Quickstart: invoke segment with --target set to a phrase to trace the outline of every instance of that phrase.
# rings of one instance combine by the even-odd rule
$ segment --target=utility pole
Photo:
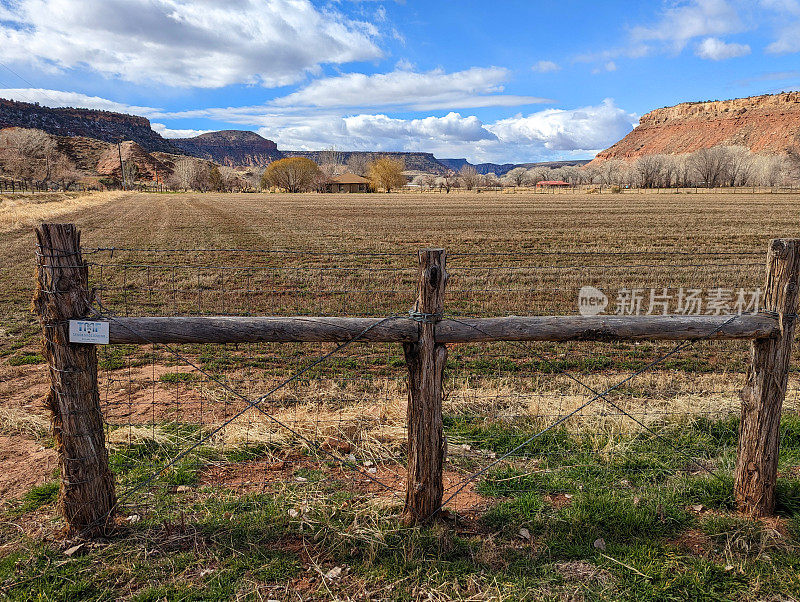
[[[121,178],[123,191],[127,189],[124,171],[124,167],[121,152],[121,143],[118,142],[118,150],[121,173]]]

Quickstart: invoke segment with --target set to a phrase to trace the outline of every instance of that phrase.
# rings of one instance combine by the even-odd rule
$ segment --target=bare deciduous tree
[[[197,179],[198,170],[198,166],[196,161],[187,157],[183,157],[175,161],[171,180],[175,186],[187,190],[194,187]]]
[[[634,165],[634,171],[637,177],[637,182],[640,187],[645,188],[652,188],[657,186],[662,175],[663,163],[661,156],[657,155],[645,155],[637,159]]]
[[[352,173],[363,177],[367,176],[369,161],[367,155],[360,153],[358,154],[351,154],[347,161],[347,170]]]
[[[513,184],[514,186],[519,187],[526,183],[527,179],[527,169],[523,167],[518,167],[511,170],[506,174],[505,179]]]
[[[320,170],[329,177],[339,175],[345,171],[345,164],[343,152],[337,150],[334,146],[319,153],[319,162]]]
[[[791,179],[791,159],[785,159],[778,155],[759,155],[754,158],[752,171],[751,180],[755,185],[766,186],[774,186],[779,185],[788,173]]]
[[[465,165],[459,170],[458,175],[461,184],[465,189],[470,191],[479,186],[481,180],[481,176],[473,166],[469,165]]]
[[[29,183],[35,182],[43,186],[52,179],[53,173],[59,162],[66,158],[59,152],[54,138],[42,130],[19,128],[9,128],[0,131],[0,146],[2,150],[5,169],[13,178]]]
[[[691,157],[691,164],[694,169],[698,179],[698,184],[711,188],[720,185],[729,168],[729,153],[722,147],[709,148],[701,149],[693,153]]]
[[[423,174],[420,178],[419,182],[421,186],[422,186],[428,189],[433,189],[436,184],[436,176],[432,174]]]
[[[128,186],[132,186],[136,181],[138,177],[138,168],[136,164],[131,160],[125,160],[122,164],[122,174],[123,180]]]
[[[753,163],[751,159],[751,154],[748,148],[741,146],[732,146],[726,148],[727,158],[727,170],[725,176],[727,185],[731,187],[745,185],[750,181],[750,177],[753,167]]]
[[[484,175],[483,178],[483,186],[485,187],[494,188],[498,187],[502,184],[499,179],[495,173],[491,172]]]
[[[458,177],[457,173],[453,171],[449,171],[444,175],[437,178],[437,184],[440,190],[444,189],[446,193],[450,193],[451,189],[457,187],[458,181]]]

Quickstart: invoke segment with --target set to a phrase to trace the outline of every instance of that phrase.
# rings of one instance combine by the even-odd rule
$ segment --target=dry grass
[[[354,195],[208,194],[171,195],[109,193],[23,204],[15,197],[0,204],[0,238],[9,268],[0,278],[9,302],[2,307],[11,331],[3,346],[32,331],[14,326],[26,323],[32,284],[32,234],[22,226],[53,218],[78,223],[86,247],[251,249],[255,251],[149,253],[145,251],[100,252],[86,256],[94,265],[91,274],[107,308],[134,315],[210,313],[385,315],[405,313],[413,300],[416,281],[414,252],[420,247],[441,246],[449,250],[448,312],[485,315],[574,313],[577,288],[589,283],[614,291],[621,286],[662,287],[758,286],[763,276],[764,253],[769,239],[795,233],[796,194],[535,194],[519,191],[512,193],[434,193]],[[403,437],[402,365],[386,366],[387,358],[399,359],[399,349],[382,346],[357,347],[342,356],[356,363],[351,367],[330,366],[327,379],[280,392],[279,401],[301,400],[304,411],[279,412],[302,431],[367,445],[377,453],[389,454]],[[530,361],[531,353],[506,345],[455,346],[452,354],[458,365],[449,387],[448,412],[506,416],[561,414],[584,402],[586,392],[568,379],[528,367],[516,376],[508,368]],[[738,388],[745,360],[742,345],[721,343],[703,347],[699,355],[712,371],[663,369],[638,378],[620,401],[627,410],[645,410],[651,420],[671,414],[728,413],[738,407]],[[264,345],[217,350],[200,365],[238,380],[236,388],[251,397],[322,351],[301,346]],[[577,344],[562,346],[535,345],[535,350],[554,360],[607,355],[613,362],[626,360],[637,347]],[[111,401],[150,404],[149,366],[143,366],[141,381],[111,387]],[[574,422],[598,428],[627,421],[610,415],[605,404],[595,403]],[[204,399],[203,412],[231,401],[217,386],[186,386],[183,394]],[[228,437],[267,439],[279,436],[274,424],[255,425],[251,410],[248,425],[229,429]],[[592,387],[605,388],[630,371],[616,366],[583,371]],[[162,352],[156,372],[179,369],[160,365],[175,358]],[[160,385],[167,409],[174,388]],[[374,372],[378,383],[351,378]],[[152,414],[143,410],[133,422],[143,424]],[[216,411],[203,416],[181,415],[216,422]],[[656,345],[648,359],[669,347]],[[243,371],[241,362],[261,362]],[[308,250],[308,255],[281,250]],[[26,349],[35,351],[36,337]]]
[[[107,192],[77,193],[52,193],[0,195],[0,233],[24,229],[44,221],[56,219],[80,209],[96,208],[109,202],[119,200],[124,196],[122,192]]]
[[[0,406],[0,433],[15,435],[22,435],[28,438],[36,440],[42,440],[46,438],[50,435],[50,426],[48,421],[41,416],[19,408],[7,407]]]
[[[293,388],[290,394],[260,406],[264,413],[252,408],[222,429],[209,441],[209,445],[220,448],[267,444],[274,449],[313,451],[312,442],[340,457],[353,452],[361,457],[390,461],[400,457],[406,441],[406,398],[401,381],[386,379],[363,387],[328,379],[321,379]],[[739,394],[742,379],[716,374],[670,373],[644,374],[635,394],[610,394],[610,399],[620,410],[599,400],[584,408],[565,424],[566,430],[576,433],[595,433],[605,437],[628,436],[643,428],[623,413],[628,412],[649,427],[666,423],[675,424],[688,423],[699,418],[717,419],[738,414],[740,405]],[[453,416],[483,416],[488,421],[542,427],[585,404],[592,396],[564,375],[551,377],[552,381],[488,377],[454,386],[444,405],[444,413]],[[163,443],[168,439],[157,427],[136,425],[114,431],[109,439],[114,445],[146,442]],[[208,431],[222,425],[217,409],[227,393],[204,383],[199,386],[209,408],[202,421]],[[622,378],[619,374],[597,374],[581,377],[585,384],[602,391]],[[791,395],[783,408],[788,414],[800,411],[797,395]],[[247,406],[239,402],[228,406],[229,414]],[[798,391],[798,381],[793,377],[789,390]],[[464,442],[454,439],[451,444],[458,446]]]
[[[106,193],[73,198],[4,199],[0,209],[0,237],[10,270],[0,277],[10,300],[2,310],[11,326],[25,322],[32,283],[31,233],[22,226],[54,218],[79,224],[85,247],[253,249],[242,251],[156,253],[120,250],[86,255],[106,307],[134,315],[212,313],[387,315],[405,313],[413,300],[416,281],[414,252],[420,247],[443,246],[450,253],[447,312],[482,315],[575,313],[576,289],[589,282],[612,292],[621,286],[662,287],[758,286],[763,276],[763,254],[769,239],[794,233],[797,196],[762,194],[629,194],[615,195],[504,193],[483,193],[359,195],[203,194],[168,195],[129,193]],[[303,434],[340,439],[382,455],[394,453],[404,436],[402,365],[386,366],[387,358],[399,359],[399,350],[381,345],[349,349],[342,359],[356,363],[346,368],[331,364],[327,378],[282,390],[276,399],[296,409],[277,409],[276,417],[288,420]],[[508,368],[530,361],[532,354],[509,345],[453,347],[458,366],[449,385],[448,412],[502,417],[563,415],[585,401],[585,391],[565,377],[528,367],[516,376]],[[665,369],[638,378],[619,400],[626,411],[643,411],[647,420],[660,420],[669,415],[727,413],[738,408],[738,388],[745,360],[741,345],[724,343],[704,346],[699,354],[712,371]],[[216,349],[210,359],[199,351],[188,352],[206,368],[237,380],[237,389],[251,398],[322,351],[300,346],[263,345]],[[125,384],[111,386],[108,401],[148,406],[156,389],[169,410],[174,388],[149,382],[151,367],[146,365]],[[614,362],[635,358],[639,347],[577,344],[562,346],[536,345],[536,352],[554,360],[606,355]],[[217,423],[217,408],[232,401],[218,386],[204,382],[186,385],[177,404],[202,400],[205,405],[182,418]],[[276,439],[283,429],[257,419],[251,410],[244,421],[227,429],[228,442]],[[618,428],[630,422],[596,402],[574,420],[583,427]],[[613,366],[580,375],[594,388],[607,388],[630,371]],[[154,374],[168,372],[169,353],[161,353]],[[140,408],[133,425],[146,423],[153,414]],[[670,346],[654,346],[648,360]],[[366,385],[365,372],[378,380]],[[307,250],[307,255],[281,250]],[[258,364],[242,370],[242,362]]]

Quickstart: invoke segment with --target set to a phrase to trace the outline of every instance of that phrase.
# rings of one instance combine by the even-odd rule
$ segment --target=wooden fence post
[[[776,239],[771,241],[767,259],[767,270],[762,307],[765,312],[776,314],[780,327],[780,335],[774,338],[754,339],[751,346],[751,361],[742,395],[742,407],[734,487],[736,503],[739,510],[755,517],[772,515],[775,507],[775,493],[779,452],[779,431],[782,406],[786,393],[789,364],[792,352],[798,300],[798,278],[800,274],[800,239]]]
[[[424,249],[419,252],[419,274],[418,297],[412,315],[419,321],[419,341],[414,343],[404,343],[404,353],[409,373],[408,390],[408,473],[403,521],[407,524],[426,522],[432,518],[441,505],[443,494],[442,474],[446,443],[443,436],[442,405],[443,373],[447,356],[447,346],[435,343],[435,325],[440,319],[443,311],[446,278],[445,253],[444,249]]]
[[[37,243],[37,285],[33,304],[42,324],[43,336],[43,354],[49,365],[51,388],[45,402],[51,413],[52,431],[58,453],[61,478],[58,506],[70,533],[89,537],[103,533],[112,515],[116,502],[114,477],[109,468],[97,382],[97,357],[95,345],[69,343],[69,319],[86,318],[92,304],[93,292],[88,289],[88,268],[81,255],[79,231],[72,224],[43,224],[36,228]]]

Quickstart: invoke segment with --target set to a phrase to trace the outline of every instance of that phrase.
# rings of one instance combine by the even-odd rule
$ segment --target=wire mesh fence
[[[203,510],[202,500],[223,499],[232,513],[255,492],[285,499],[294,513],[321,502],[395,509],[402,507],[406,484],[406,371],[401,344],[354,343],[350,344],[270,343],[179,345],[119,345],[100,348],[101,403],[121,500],[132,520],[154,516],[176,520]],[[486,516],[498,521],[529,493],[563,505],[584,488],[618,489],[671,480],[681,489],[712,481],[729,484],[736,453],[736,421],[747,362],[747,342],[699,340],[692,343],[652,342],[483,343],[450,345],[443,407],[447,452],[444,473],[445,511],[464,517]],[[303,250],[85,248],[91,283],[98,290],[99,310],[105,316],[265,315],[385,317],[406,315],[416,299],[417,268],[414,253],[307,252]],[[606,295],[606,313],[729,313],[757,311],[764,270],[763,254],[747,252],[535,251],[449,254],[445,318],[576,314],[581,288],[592,287]],[[798,382],[792,373],[784,413],[798,413]]]

